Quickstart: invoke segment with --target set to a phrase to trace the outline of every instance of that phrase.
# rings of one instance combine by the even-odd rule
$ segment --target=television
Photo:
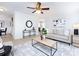
[[[78,34],[78,29],[74,29],[74,35],[78,35],[79,33]]]

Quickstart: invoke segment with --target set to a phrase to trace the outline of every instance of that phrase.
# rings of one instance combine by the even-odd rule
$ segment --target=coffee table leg
[[[50,55],[53,56],[57,50],[57,41],[56,44],[56,48],[54,48],[50,47],[50,52],[51,50]],[[53,52],[53,55],[52,53],[52,49],[56,50]]]
[[[39,42],[36,42],[35,44],[33,38],[32,41],[32,46],[33,46]]]
[[[52,55],[52,49],[54,48],[51,48],[50,51],[51,51],[50,56],[53,56],[57,50],[58,49],[53,49],[55,50]]]

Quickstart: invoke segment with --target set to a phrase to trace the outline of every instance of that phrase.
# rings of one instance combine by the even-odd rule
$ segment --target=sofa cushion
[[[62,35],[69,36],[70,34],[69,29],[53,29],[53,33],[52,31],[53,34]]]
[[[70,34],[69,30],[64,30],[64,34],[65,36],[69,36]]]
[[[46,37],[53,39],[55,39],[61,41],[67,42],[70,43],[71,42],[69,38],[69,36],[62,35],[54,34],[47,34]]]

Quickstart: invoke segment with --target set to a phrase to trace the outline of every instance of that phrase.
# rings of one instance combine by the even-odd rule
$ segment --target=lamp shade
[[[74,23],[73,28],[78,29],[79,29],[79,24],[75,24]]]

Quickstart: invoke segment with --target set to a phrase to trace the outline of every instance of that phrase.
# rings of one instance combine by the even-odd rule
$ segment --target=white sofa
[[[68,29],[59,29],[57,30],[53,30],[53,32],[47,34],[46,37],[47,38],[55,40],[61,42],[67,43],[71,44],[72,43],[70,30]]]

